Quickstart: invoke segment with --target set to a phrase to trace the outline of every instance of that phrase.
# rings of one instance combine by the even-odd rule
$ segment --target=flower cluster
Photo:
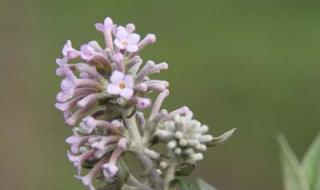
[[[125,26],[116,26],[108,16],[103,23],[96,23],[94,27],[104,35],[105,47],[101,47],[98,42],[94,41],[81,45],[79,51],[73,47],[71,41],[67,41],[62,50],[63,57],[56,60],[57,66],[56,75],[63,77],[61,84],[61,90],[56,97],[56,108],[62,111],[67,124],[73,128],[73,135],[67,138],[66,142],[71,145],[67,155],[69,159],[77,169],[77,176],[88,189],[95,190],[96,182],[103,182],[103,189],[141,189],[158,190],[169,189],[170,185],[181,165],[186,164],[194,165],[198,161],[203,159],[203,154],[212,143],[219,144],[225,141],[232,134],[233,130],[219,137],[215,138],[208,134],[208,127],[193,119],[193,114],[186,106],[170,112],[160,107],[169,93],[167,81],[150,79],[152,75],[168,68],[168,64],[164,62],[157,64],[152,61],[143,62],[139,54],[144,47],[155,42],[157,38],[152,34],[148,34],[141,40],[139,34],[135,33],[135,27],[132,23]],[[137,178],[130,170],[123,158],[124,153],[131,153],[136,157],[146,174]],[[153,144],[159,143],[166,144],[169,151],[161,153],[152,149]],[[148,96],[152,92],[158,93],[156,100],[152,101]],[[150,116],[146,119],[144,115],[144,110],[150,107]],[[126,176],[122,175],[125,169]]]
[[[58,67],[56,74],[64,78],[61,84],[61,91],[57,95],[57,100],[56,107],[63,112],[68,125],[75,126],[83,118],[91,112],[100,112],[115,108],[115,112],[123,108],[133,106],[141,110],[151,106],[151,100],[144,96],[148,93],[154,91],[160,92],[165,90],[169,85],[167,81],[157,80],[153,80],[148,77],[152,74],[168,68],[167,62],[158,64],[148,60],[142,68],[143,61],[137,54],[146,46],[155,42],[155,35],[151,34],[146,35],[146,37],[140,41],[140,36],[134,32],[135,28],[134,24],[128,24],[126,27],[114,25],[110,18],[106,18],[104,22],[96,24],[96,29],[104,34],[106,46],[106,48],[102,48],[95,40],[83,45],[77,50],[72,47],[71,41],[67,41],[62,50],[63,58],[56,60]]]
[[[107,179],[112,179],[117,173],[118,169],[116,165],[117,160],[121,154],[126,148],[127,140],[123,135],[125,129],[124,124],[117,120],[120,115],[122,110],[128,107],[133,106],[141,110],[145,109],[151,105],[151,100],[144,96],[148,93],[154,91],[162,92],[168,87],[168,82],[159,80],[153,80],[149,78],[149,75],[160,72],[168,67],[166,63],[155,64],[153,61],[149,61],[142,67],[143,61],[137,54],[146,46],[155,42],[155,35],[149,34],[140,41],[140,36],[134,32],[136,27],[132,24],[128,24],[126,27],[120,26],[116,26],[110,18],[106,18],[104,23],[96,23],[96,29],[104,34],[106,48],[102,48],[95,40],[81,46],[79,51],[73,48],[71,41],[67,41],[62,50],[63,57],[55,60],[59,67],[56,71],[56,75],[64,77],[61,83],[61,91],[57,95],[57,102],[55,105],[58,109],[64,112],[64,116],[67,124],[74,127],[78,125],[74,130],[74,135],[70,137],[65,141],[71,145],[71,150],[68,154],[68,157],[78,169],[78,176],[86,186],[93,188],[92,183],[95,176],[102,172]],[[93,169],[84,177],[81,176],[81,168],[87,163],[94,163]]]
[[[70,151],[67,153],[69,159],[77,169],[77,177],[82,180],[83,184],[90,188],[90,189],[94,189],[93,185],[93,181],[96,177],[100,177],[102,173],[104,178],[108,181],[112,181],[117,174],[118,170],[117,161],[121,155],[127,148],[128,139],[123,135],[124,125],[120,121],[116,120],[109,122],[95,119],[90,116],[86,116],[83,120],[79,125],[79,126],[73,129],[74,134],[66,139],[66,142],[71,145]],[[85,166],[92,168],[88,174],[84,176],[82,174],[82,168]]]

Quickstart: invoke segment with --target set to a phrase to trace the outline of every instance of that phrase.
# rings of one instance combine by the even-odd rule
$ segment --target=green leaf
[[[117,163],[119,170],[119,172],[117,174],[117,183],[118,183],[120,187],[127,181],[129,177],[129,173],[128,172],[129,170],[122,157],[121,159],[119,159]]]
[[[319,134],[315,141],[312,144],[305,155],[302,163],[304,171],[308,181],[310,188],[310,190],[319,190],[320,188],[320,134]]]
[[[202,179],[198,179],[197,182],[200,189],[201,190],[218,190],[216,188],[210,185]]]
[[[285,190],[309,190],[308,184],[302,167],[299,163],[296,157],[289,146],[286,140],[283,136],[278,136],[278,140],[280,144],[281,156],[283,171],[284,186]]]
[[[191,164],[185,163],[187,164],[183,164],[177,167],[175,175],[178,176],[187,176],[194,170],[195,166],[195,164]]]
[[[218,137],[214,137],[212,141],[207,145],[211,147],[216,146],[222,144],[232,136],[233,134],[237,129],[235,128],[232,129],[226,132],[220,136]]]
[[[183,190],[198,190],[198,188],[192,183],[185,180],[179,179],[178,178],[172,181],[170,186],[170,190],[172,190],[176,189],[177,186],[181,187],[178,189]]]

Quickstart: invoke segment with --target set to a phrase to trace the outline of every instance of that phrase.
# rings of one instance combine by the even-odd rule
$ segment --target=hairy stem
[[[168,190],[169,190],[171,181],[174,180],[175,176],[176,167],[177,167],[176,163],[173,159],[170,163],[166,172],[164,181],[165,185],[164,184],[165,188],[163,189]]]
[[[163,182],[161,177],[157,171],[152,160],[143,152],[145,144],[143,143],[142,138],[137,125],[135,114],[131,117],[127,117],[133,111],[132,109],[128,109],[123,115],[124,120],[134,143],[133,146],[133,151],[138,160],[143,168],[146,172],[146,174],[152,186],[155,190],[163,190],[164,188]]]

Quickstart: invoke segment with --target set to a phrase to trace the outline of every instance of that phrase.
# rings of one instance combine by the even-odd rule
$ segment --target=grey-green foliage
[[[219,190],[217,189],[203,180],[204,179],[198,179],[197,182],[200,190]]]
[[[286,140],[283,136],[279,136],[278,140],[279,140],[281,151],[281,158],[283,171],[284,187],[285,190],[320,190],[320,135],[319,135],[307,152],[304,157],[302,163],[300,163],[288,144]]]
[[[302,161],[302,166],[304,170],[310,189],[311,190],[320,190],[320,136],[319,134],[317,138],[310,147]]]

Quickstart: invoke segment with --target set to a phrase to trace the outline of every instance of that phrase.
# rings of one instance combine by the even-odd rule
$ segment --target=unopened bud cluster
[[[183,115],[179,114],[175,114],[171,120],[166,121],[159,125],[155,134],[162,142],[166,142],[168,150],[178,157],[182,158],[184,162],[190,163],[194,164],[195,162],[203,159],[203,154],[207,149],[207,144],[211,142],[213,138],[210,134],[207,133],[209,129],[207,125],[203,125],[198,121],[192,118],[193,114],[190,110]]]

